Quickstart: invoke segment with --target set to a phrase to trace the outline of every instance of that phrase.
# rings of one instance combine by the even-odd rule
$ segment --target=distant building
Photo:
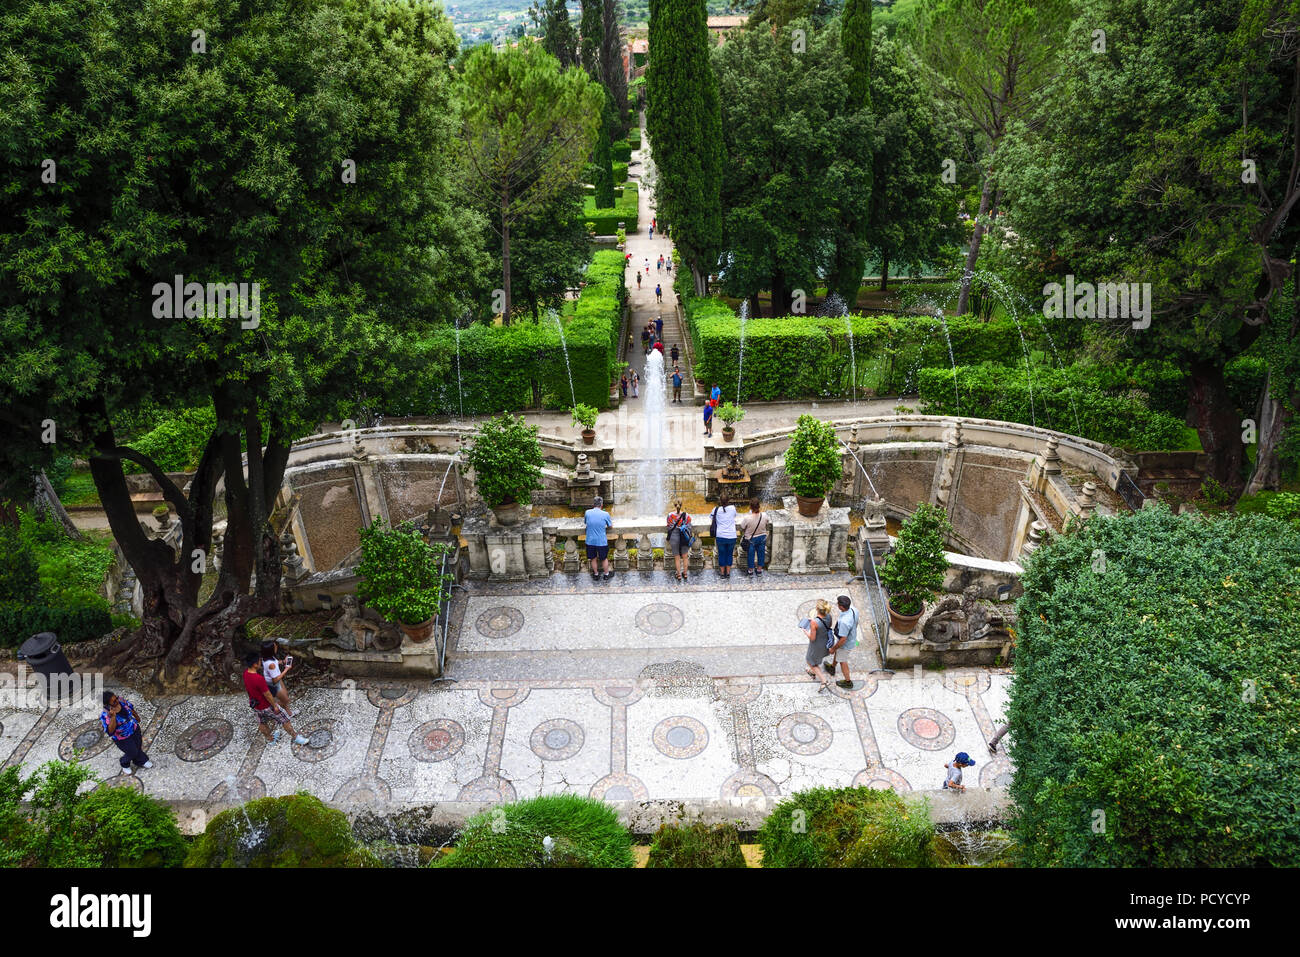
[[[744,26],[748,19],[747,15],[735,15],[731,16],[711,16],[707,18],[707,28],[720,42],[725,40],[727,34]]]

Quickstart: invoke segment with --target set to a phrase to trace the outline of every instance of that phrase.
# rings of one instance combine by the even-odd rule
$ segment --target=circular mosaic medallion
[[[334,719],[322,719],[296,729],[299,733],[309,739],[305,745],[292,745],[293,755],[300,760],[308,762],[318,762],[330,758],[342,748],[345,736],[341,733],[340,723]]]
[[[577,723],[567,719],[552,719],[539,724],[533,731],[530,740],[531,750],[542,759],[557,761],[569,759],[578,754],[584,743],[584,734],[582,728]]]
[[[927,751],[940,751],[949,747],[955,739],[955,729],[953,723],[947,716],[936,710],[927,708],[912,708],[900,713],[898,720],[898,729],[901,736],[910,744],[919,749]]]
[[[816,610],[817,599],[809,599],[800,603],[795,613],[795,617],[796,623],[806,618],[810,619],[814,617]]]
[[[112,739],[104,733],[99,719],[95,718],[78,725],[69,731],[60,742],[58,750],[60,758],[65,762],[78,761],[85,761],[102,753],[110,748]]]
[[[505,638],[518,632],[524,624],[524,617],[521,611],[515,607],[502,605],[489,608],[480,614],[475,623],[476,630],[486,638]]]
[[[660,721],[654,729],[652,737],[655,747],[666,756],[677,759],[684,759],[696,756],[704,751],[708,743],[708,732],[702,723],[693,718],[685,716],[673,716]]]
[[[208,800],[212,802],[221,802],[229,800],[233,800],[245,803],[266,796],[265,784],[256,776],[239,779],[230,778],[217,785],[210,794]]]
[[[219,718],[207,718],[196,722],[180,733],[176,742],[175,751],[178,757],[189,762],[199,762],[207,760],[217,755],[230,743],[233,735],[233,728],[229,721]]]
[[[820,717],[806,712],[797,712],[786,716],[780,721],[777,727],[778,739],[785,748],[793,753],[801,755],[811,755],[818,754],[826,750],[832,742],[833,734],[828,723]]]
[[[622,800],[648,800],[648,790],[638,778],[627,773],[617,772],[604,776],[592,786],[589,795],[592,799],[613,801]]]
[[[95,787],[94,790],[100,790],[108,788],[127,788],[143,792],[143,783],[138,774],[134,773],[131,775],[119,774],[115,776],[107,778]]]
[[[723,799],[776,797],[780,795],[779,787],[768,776],[752,770],[742,769],[732,774],[721,786],[720,794]]]
[[[635,620],[638,628],[643,632],[652,636],[666,636],[679,630],[684,625],[684,614],[678,607],[665,603],[652,603],[643,607],[637,612]]]
[[[982,787],[992,787],[1003,788],[1010,787],[1013,777],[1009,761],[1004,757],[998,756],[986,763],[979,773],[979,782]]]
[[[371,805],[388,802],[391,797],[390,789],[383,779],[371,776],[363,776],[347,780],[335,793],[333,802],[337,804]]]
[[[907,779],[897,772],[886,768],[875,767],[862,770],[854,777],[852,787],[867,787],[879,790],[885,790],[892,789],[900,793],[911,791],[911,786]]]
[[[422,724],[413,731],[408,739],[408,749],[415,759],[424,762],[439,762],[449,759],[461,750],[465,742],[464,728],[458,723],[449,719],[436,719]]]
[[[458,794],[458,801],[467,801],[493,803],[506,803],[516,800],[516,792],[511,782],[497,775],[487,774],[476,779],[463,787]]]
[[[408,704],[415,700],[418,690],[414,687],[394,683],[382,685],[367,686],[366,699],[373,705],[378,708],[391,710]]]

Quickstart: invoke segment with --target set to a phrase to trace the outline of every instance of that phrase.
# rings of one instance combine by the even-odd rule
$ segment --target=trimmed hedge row
[[[1148,406],[1142,395],[1108,392],[1078,385],[1071,371],[1035,366],[1031,385],[1022,367],[985,366],[923,369],[918,374],[920,396],[925,413],[939,415],[962,415],[1044,426],[1135,451],[1159,451],[1186,448],[1186,428],[1182,420]]]
[[[112,630],[112,621],[106,605],[93,606],[53,607],[45,605],[9,602],[0,604],[0,647],[15,648],[34,635],[43,632],[54,632],[63,645],[100,638]]]
[[[1009,364],[1023,360],[1023,346],[1015,322],[1009,318],[984,322],[973,317],[948,317],[946,337],[943,325],[929,317],[899,316],[851,316],[846,319],[805,316],[749,319],[745,325],[741,400],[814,397],[847,397],[854,393],[903,394],[915,388],[916,370],[928,366],[949,366],[948,338],[959,363],[995,362]],[[740,319],[721,299],[682,296],[688,330],[694,344],[696,375],[709,383],[735,383],[740,372]],[[1034,344],[1033,329],[1023,330],[1031,348]],[[853,332],[851,349],[848,328]]]
[[[535,383],[545,406],[568,409],[576,401],[603,409],[609,406],[609,387],[617,361],[618,338],[626,296],[623,253],[613,249],[596,252],[586,274],[584,287],[564,325],[564,347],[556,320],[545,316],[539,324],[523,320],[507,327],[476,323],[457,331],[444,326],[414,342],[408,351],[411,373],[407,380],[406,404],[397,401],[396,407],[411,414],[485,414],[533,406]]]
[[[611,144],[611,157],[613,161],[626,163],[630,161],[632,146],[627,140],[620,140]]]
[[[629,182],[622,187],[622,195],[617,199],[614,209],[600,209],[595,206],[594,199],[589,196],[584,199],[583,216],[584,222],[595,224],[596,235],[615,235],[620,222],[624,223],[625,228],[629,234],[635,233],[638,227],[639,197],[637,185]]]

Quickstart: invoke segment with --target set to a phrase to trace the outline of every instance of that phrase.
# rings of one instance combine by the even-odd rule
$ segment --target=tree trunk
[[[503,191],[501,201],[502,266],[503,270],[503,308],[502,319],[503,325],[508,324],[511,310],[511,277],[510,254],[510,233],[508,212],[509,202],[509,191]]]
[[[881,273],[879,289],[883,292],[887,291],[887,287],[889,266],[889,255],[887,250],[882,250]]]
[[[777,269],[772,274],[770,281],[771,314],[773,317],[789,315],[791,303],[787,281],[783,270]]]
[[[1257,418],[1258,442],[1254,469],[1242,493],[1248,495],[1264,490],[1279,490],[1281,483],[1281,466],[1277,450],[1293,416],[1284,402],[1271,395],[1272,376],[1271,371],[1266,378]],[[1290,407],[1300,406],[1300,390],[1290,396]]]
[[[75,540],[81,540],[83,536],[72,521],[43,469],[35,476],[38,491],[44,498],[50,509],[62,525],[69,537]]]
[[[1241,471],[1243,452],[1241,426],[1228,392],[1222,366],[1215,363],[1201,360],[1192,363],[1190,370],[1189,399],[1189,416],[1200,437],[1203,449],[1211,459],[1211,474],[1227,488],[1236,490],[1242,488]]]
[[[971,285],[973,274],[978,258],[980,245],[985,231],[985,221],[990,208],[992,192],[992,174],[986,170],[979,208],[964,269],[961,279],[957,315],[965,315],[968,311]]]
[[[704,297],[708,295],[708,274],[700,271],[696,262],[690,261],[689,266],[693,278],[696,296]]]

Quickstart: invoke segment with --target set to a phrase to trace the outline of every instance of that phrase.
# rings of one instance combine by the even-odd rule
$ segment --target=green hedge
[[[918,374],[918,389],[924,412],[936,415],[960,415],[1044,426],[1135,451],[1175,450],[1187,447],[1187,429],[1182,420],[1148,407],[1143,395],[1111,393],[1078,385],[1072,372],[1044,366],[1033,367],[1031,381],[1022,366],[989,366],[921,369]]]
[[[684,826],[662,825],[653,837],[648,856],[646,868],[747,868],[736,828],[725,824],[710,827],[700,821]]]
[[[743,376],[740,399],[760,399],[863,396],[868,390],[880,395],[899,394],[914,390],[917,368],[951,365],[943,326],[930,317],[896,316],[850,316],[848,326],[843,318],[795,316],[750,319],[745,324]],[[740,324],[737,314],[721,299],[683,295],[683,305],[694,347],[697,378],[713,383],[736,383],[739,370]],[[1024,361],[1020,333],[1010,317],[984,322],[972,317],[948,317],[946,322],[957,362],[971,363]],[[1030,328],[1023,330],[1032,348],[1035,342]],[[852,351],[847,332],[851,326],[853,334]]]
[[[625,183],[621,196],[613,209],[600,209],[595,206],[594,200],[591,196],[584,198],[583,221],[595,224],[595,234],[608,236],[616,234],[619,222],[623,222],[628,233],[632,234],[636,232],[638,227],[639,201],[637,185],[633,183]]]
[[[630,162],[630,157],[632,148],[630,144],[627,140],[620,140],[611,144],[611,157],[614,162]]]
[[[33,635],[46,631],[55,633],[63,645],[100,638],[112,630],[112,620],[106,605],[71,607],[52,607],[45,605],[27,605],[19,603],[0,603],[0,647],[16,648]]]
[[[470,818],[466,823],[453,852],[433,862],[431,866],[451,868],[531,868],[558,867],[629,868],[634,865],[630,835],[620,823],[613,808],[601,801],[572,794],[554,794],[503,805]],[[543,842],[549,836],[554,843],[549,857]]]
[[[1174,515],[1163,505],[1116,517],[1092,520],[1040,549],[1027,563],[1018,606],[1016,675],[1009,706],[1015,835],[1028,866],[1167,867],[1294,867],[1300,824],[1296,811],[1300,709],[1300,644],[1294,639],[1300,614],[1300,530],[1265,516],[1213,519]]]
[[[641,132],[639,127],[634,127],[628,132],[627,141],[632,150],[637,150],[641,148]]]
[[[457,333],[453,328],[442,327],[414,342],[407,351],[411,374],[405,383],[406,393],[394,403],[403,414],[484,414],[533,406],[533,382],[538,383],[545,406],[565,409],[574,404],[557,322],[546,315],[539,324],[523,319],[507,327],[475,323],[459,331],[459,380],[463,393],[463,404],[458,394]],[[609,403],[609,387],[617,361],[618,338],[627,291],[624,282],[624,257],[618,250],[608,249],[596,252],[584,277],[585,285],[569,317],[561,317],[576,401],[605,409]]]
[[[622,193],[622,185],[628,182],[628,162],[612,162],[612,170],[614,181],[619,186],[616,186],[616,196],[621,197]]]

